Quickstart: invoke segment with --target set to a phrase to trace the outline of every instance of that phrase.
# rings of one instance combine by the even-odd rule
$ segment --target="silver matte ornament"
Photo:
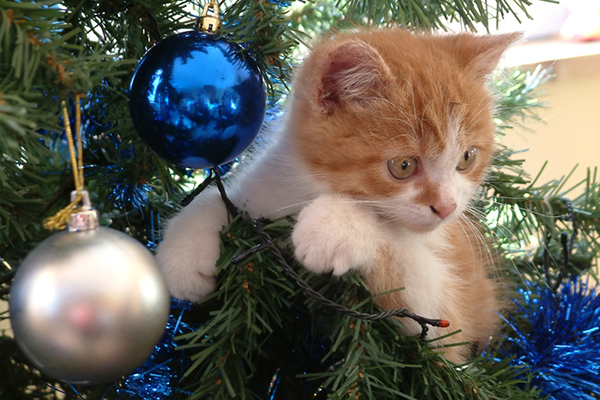
[[[10,319],[16,341],[28,358],[42,371],[53,377],[73,383],[108,382],[129,373],[145,361],[164,332],[169,312],[169,297],[164,278],[150,252],[141,244],[129,236],[116,230],[97,226],[97,218],[89,217],[95,210],[86,209],[78,220],[78,213],[72,214],[70,229],[53,235],[36,247],[23,261],[12,284],[10,300]]]

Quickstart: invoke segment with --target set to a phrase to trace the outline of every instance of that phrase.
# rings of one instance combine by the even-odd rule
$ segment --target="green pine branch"
[[[383,399],[470,398],[540,398],[539,389],[531,386],[532,371],[510,366],[509,360],[497,361],[496,353],[502,343],[493,345],[487,358],[479,358],[458,371],[451,367],[425,344],[416,338],[399,335],[397,329],[401,321],[367,322],[328,310],[304,294],[265,251],[250,255],[243,266],[232,264],[230,259],[261,242],[250,221],[239,218],[231,223],[223,237],[223,256],[220,262],[218,290],[201,304],[207,315],[206,326],[181,338],[192,353],[192,365],[186,378],[192,380],[187,389],[195,392],[192,398],[222,399],[239,392],[243,398],[264,398],[268,381],[256,377],[269,364],[274,378],[280,378],[281,371],[290,361],[283,356],[285,348],[293,348],[299,344],[286,328],[297,315],[308,315],[310,330],[304,338],[325,333],[327,352],[319,354],[318,347],[302,349],[319,357],[318,367],[306,361],[304,371],[296,371],[296,383],[305,381],[314,393],[335,398],[354,396]],[[569,263],[561,265],[563,247],[560,242],[563,230],[571,234],[574,228],[567,202],[563,198],[566,193],[564,180],[539,185],[522,171],[522,160],[514,159],[520,155],[501,146],[481,206],[490,225],[490,230],[508,261],[498,272],[509,288],[516,287],[524,278],[545,282],[547,267],[553,284],[561,268],[566,268],[565,275],[587,272],[598,252],[599,209],[597,200],[599,187],[595,175],[589,173],[584,193],[571,201],[572,213],[577,216],[579,235],[575,241]],[[500,100],[497,121],[499,132],[522,119],[535,117],[536,109],[544,105],[537,100],[539,86],[549,74],[539,70],[532,73],[503,74],[505,81],[498,81]],[[333,280],[328,276],[317,276],[302,270],[303,277],[310,285],[329,299],[365,312],[378,312],[364,285],[356,275]],[[282,220],[267,228],[282,248],[289,250],[289,220]],[[542,254],[548,248],[553,265],[544,265]],[[523,246],[532,242],[538,245],[528,251]],[[271,340],[274,334],[280,338],[276,343]],[[238,380],[223,379],[234,375]],[[519,298],[508,291],[507,296]],[[271,348],[274,344],[284,347]]]
[[[600,185],[596,170],[588,172],[586,179],[580,182],[570,183],[569,179],[576,167],[561,178],[540,184],[539,179],[543,169],[533,179],[522,170],[525,154],[516,152],[500,144],[486,187],[484,198],[487,205],[485,218],[496,241],[515,265],[510,270],[518,275],[527,273],[531,278],[546,282],[545,268],[550,269],[550,275],[555,279],[563,268],[565,275],[577,275],[586,272],[596,275],[592,268],[600,253],[598,234],[600,227],[600,206],[599,197]],[[539,68],[524,73],[517,71],[499,76],[495,82],[496,91],[500,97],[496,117],[499,137],[503,136],[505,130],[537,117],[536,110],[546,105],[538,99],[542,94],[540,86],[550,78],[550,72]],[[569,261],[565,266],[559,261],[565,258],[561,238],[564,232],[570,238],[576,227],[577,231]],[[550,263],[544,259],[544,252],[547,248],[551,260],[559,260]],[[572,218],[577,219],[573,225]]]
[[[133,128],[127,109],[127,88],[136,63],[150,46],[166,36],[191,28],[195,17],[185,8],[189,2],[176,0],[62,1],[13,2],[0,0],[0,185],[0,297],[7,298],[14,272],[27,252],[51,233],[41,230],[41,221],[66,204],[73,185],[65,148],[60,102],[82,92],[85,133],[86,185],[103,216],[103,223],[128,232],[143,242],[155,241],[160,222],[178,209],[177,201],[195,178],[165,163],[144,145]],[[261,242],[250,221],[236,218],[223,238],[223,255],[220,262],[219,289],[201,304],[204,326],[180,339],[189,368],[179,389],[194,391],[193,398],[265,398],[272,378],[279,378],[279,396],[288,391],[290,400],[318,392],[317,398],[359,396],[363,398],[495,398],[518,399],[538,398],[538,390],[530,386],[531,373],[494,358],[479,359],[459,370],[445,366],[445,362],[422,341],[397,334],[398,321],[367,322],[332,313],[306,297],[267,252],[254,253],[241,265],[231,263],[231,257]],[[525,281],[557,280],[562,268],[566,274],[589,273],[599,253],[600,185],[596,170],[590,170],[585,181],[571,183],[568,177],[544,184],[522,172],[523,154],[500,146],[479,207],[481,219],[487,222],[504,264],[499,274],[513,288]],[[361,25],[401,24],[412,29],[443,29],[447,23],[456,21],[473,30],[479,22],[486,29],[506,16],[522,12],[528,18],[526,0],[477,1],[411,0],[378,2],[370,0],[291,2],[240,0],[225,2],[223,34],[244,47],[260,66],[274,101],[285,92],[298,44],[326,31]],[[539,70],[529,73],[506,73],[495,80],[500,102],[497,118],[498,134],[533,117],[541,105],[538,89],[549,73]],[[56,392],[45,385],[45,381],[73,395],[73,389],[38,374],[17,351],[13,339],[2,337],[1,367],[14,373],[8,383],[3,379],[0,395],[8,393],[25,398],[57,398]],[[306,281],[328,298],[363,312],[378,311],[360,278],[352,275],[336,280],[299,270]],[[289,220],[284,219],[267,226],[268,231],[289,256]],[[563,264],[563,230],[569,239],[574,230],[565,196],[570,196],[578,230],[568,263]],[[106,387],[79,390],[90,400],[103,397]],[[116,392],[110,392],[109,398],[120,398]]]
[[[493,26],[498,27],[503,19],[507,17],[513,17],[519,21],[523,18],[532,19],[527,9],[533,2],[521,0],[497,0],[493,2],[483,2],[479,0],[462,0],[458,1],[440,0],[425,1],[421,0],[384,1],[374,0],[338,0],[334,2],[322,1],[309,2],[304,6],[307,10],[296,14],[294,20],[308,30],[317,30],[323,32],[319,28],[337,25],[342,20],[349,20],[354,26],[365,24],[375,26],[400,24],[411,29],[424,30],[446,30],[450,23],[458,22],[463,27],[472,31],[477,31],[480,25],[488,33]],[[334,16],[323,22],[319,17],[323,15]],[[554,0],[537,0],[549,2],[558,3]]]
[[[244,216],[234,219],[223,234],[223,254],[219,264],[217,291],[201,302],[200,306],[206,318],[199,330],[180,336],[178,348],[190,353],[184,362],[189,366],[182,383],[185,390],[193,392],[190,399],[224,399],[236,396],[243,399],[267,399],[269,385],[272,379],[278,380],[277,396],[288,399],[304,399],[318,393],[318,398],[342,398],[415,399],[487,399],[491,398],[530,399],[539,398],[537,389],[529,386],[527,371],[509,365],[508,360],[497,364],[489,358],[478,359],[457,370],[417,337],[403,336],[397,332],[402,320],[365,321],[328,309],[306,296],[268,250],[252,253],[240,263],[233,263],[232,259],[260,243],[260,236],[253,228],[253,221]],[[333,280],[330,276],[316,275],[300,269],[302,276],[317,291],[335,302],[368,313],[380,312],[359,276],[351,275]],[[292,220],[281,219],[263,227],[291,260],[289,237]]]
[[[0,160],[0,192],[2,199],[0,206],[0,255],[11,268],[15,268],[31,247],[51,233],[40,230],[42,220],[68,203],[71,179],[60,102],[67,99],[72,115],[75,107],[70,101],[77,92],[82,95],[86,174],[86,183],[96,206],[105,216],[105,222],[112,220],[114,228],[133,231],[140,240],[146,240],[147,229],[139,229],[133,224],[143,224],[151,210],[172,212],[173,204],[165,203],[166,196],[182,191],[187,182],[184,174],[156,157],[142,142],[133,128],[128,112],[128,85],[137,61],[153,41],[159,40],[157,33],[168,35],[192,25],[194,19],[184,8],[187,2],[155,1],[149,2],[68,2],[44,1],[32,3],[0,2],[0,125],[0,147],[4,155]],[[126,188],[133,194],[119,197],[115,189]],[[136,206],[136,198],[146,192],[149,201],[138,201],[143,207]]]

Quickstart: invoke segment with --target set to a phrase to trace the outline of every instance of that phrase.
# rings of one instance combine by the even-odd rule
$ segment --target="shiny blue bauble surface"
[[[261,127],[266,113],[266,93],[264,81],[253,60],[243,56],[240,47],[212,34],[193,31],[179,34],[164,39],[149,50],[138,64],[131,82],[129,107],[135,128],[146,144],[166,161],[179,166],[191,168],[211,168],[235,159],[253,142]]]

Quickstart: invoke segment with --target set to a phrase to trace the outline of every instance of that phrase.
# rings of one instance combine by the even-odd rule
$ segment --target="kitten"
[[[485,240],[469,213],[469,206],[486,176],[494,151],[493,98],[487,89],[487,76],[493,71],[505,49],[519,37],[515,34],[491,36],[415,34],[399,28],[352,32],[323,40],[314,47],[295,77],[290,107],[282,128],[267,149],[237,174],[227,191],[233,203],[255,216],[274,218],[299,213],[292,235],[296,257],[310,271],[340,275],[354,269],[363,275],[378,303],[385,309],[404,307],[426,317],[447,319],[459,334],[437,341],[436,345],[484,340],[494,333],[499,319],[495,311],[500,307],[495,283],[489,276],[493,263]],[[207,189],[169,223],[156,256],[167,277],[170,292],[177,298],[198,300],[214,290],[216,262],[220,254],[219,230],[227,223],[227,213],[216,189]],[[469,354],[469,346],[443,348],[446,359],[462,363]],[[403,319],[406,334],[420,333],[419,325]],[[443,336],[449,331],[432,327],[427,339]],[[376,295],[401,287],[405,289],[385,295]]]

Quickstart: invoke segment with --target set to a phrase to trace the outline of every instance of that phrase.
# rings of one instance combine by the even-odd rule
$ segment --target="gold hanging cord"
[[[76,196],[71,203],[61,210],[55,215],[46,219],[42,225],[48,230],[58,230],[65,229],[68,221],[69,215],[75,212],[83,198],[84,186],[83,159],[83,147],[81,133],[81,118],[80,95],[76,95],[75,128],[77,140],[77,154],[76,156],[73,134],[71,127],[67,106],[64,100],[61,104],[65,128],[69,150],[76,192]]]

